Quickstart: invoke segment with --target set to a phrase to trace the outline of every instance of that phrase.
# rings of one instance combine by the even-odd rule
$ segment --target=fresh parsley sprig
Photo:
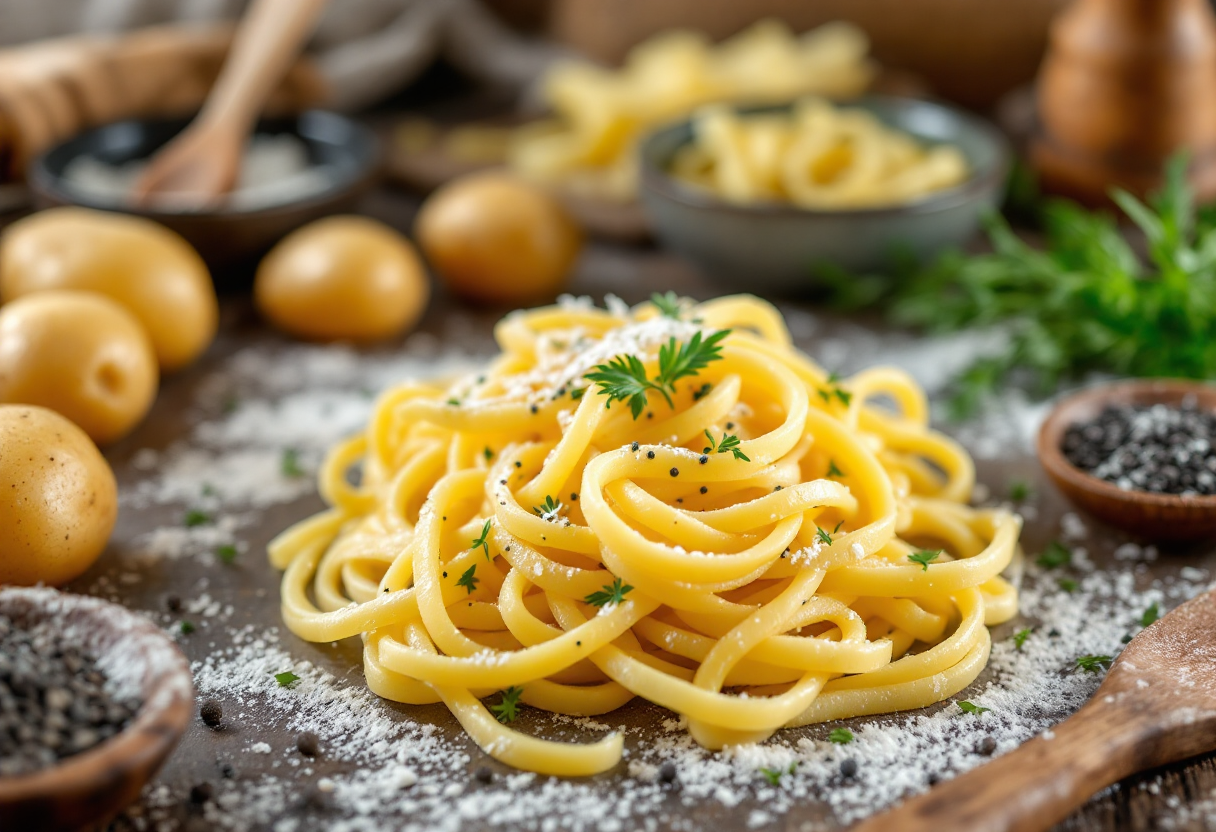
[[[523,689],[517,686],[512,686],[502,691],[502,697],[500,703],[490,706],[490,710],[494,713],[498,721],[503,724],[511,723],[518,717],[519,702]]]
[[[1088,673],[1097,673],[1103,670],[1108,669],[1113,662],[1113,657],[1106,655],[1083,655],[1076,658],[1076,667],[1079,669]]]
[[[1140,623],[1142,627],[1147,627],[1159,620],[1160,614],[1159,604],[1154,602],[1145,610],[1140,619]]]
[[[1070,550],[1058,541],[1052,541],[1043,552],[1036,560],[1036,564],[1046,569],[1053,569],[1069,565],[1072,560],[1072,554]]]
[[[942,550],[921,550],[914,553],[910,553],[907,557],[909,561],[922,566],[922,571],[927,572],[930,564],[934,561],[942,554]]]
[[[564,507],[562,502],[556,500],[550,495],[546,495],[544,502],[541,505],[533,507],[534,513],[543,517],[551,518],[556,516]]]
[[[658,375],[653,378],[648,377],[643,362],[634,354],[625,354],[614,357],[605,364],[597,365],[583,377],[597,384],[601,395],[607,396],[609,407],[613,401],[628,401],[634,420],[638,418],[646,407],[648,390],[663,395],[669,406],[674,408],[675,383],[680,379],[696,375],[712,361],[721,359],[721,343],[731,330],[719,330],[705,339],[698,330],[687,342],[681,342],[672,336],[659,350]]]
[[[602,607],[609,604],[617,605],[623,602],[625,595],[633,589],[632,585],[623,584],[621,578],[615,577],[611,585],[606,585],[600,590],[587,595],[584,600],[591,605]]]
[[[854,738],[854,734],[848,728],[836,728],[831,731],[828,736],[829,741],[836,744],[846,744],[852,742]]]
[[[735,459],[750,462],[750,458],[740,449],[740,438],[736,435],[724,433],[721,439],[716,443],[708,428],[704,432],[710,446],[703,449],[703,453],[732,453]]]
[[[1033,632],[1034,628],[1024,628],[1014,634],[1013,639],[1016,649],[1020,651],[1027,640]]]
[[[972,715],[979,716],[991,710],[990,708],[979,706],[969,701],[958,701],[957,703],[961,710]]]
[[[458,586],[466,587],[468,595],[472,593],[481,579],[477,578],[475,574],[477,564],[473,564],[463,573],[456,583]]]
[[[478,548],[482,548],[488,560],[490,557],[488,546],[488,537],[491,527],[492,519],[487,519],[484,524],[481,533],[479,537],[473,539],[469,550],[474,550]]]
[[[664,294],[652,293],[651,297],[651,301],[661,314],[667,317],[678,320],[681,318],[681,307],[679,295],[672,291],[668,291]]]

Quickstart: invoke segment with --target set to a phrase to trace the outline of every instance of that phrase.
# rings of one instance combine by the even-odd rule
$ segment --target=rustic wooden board
[[[142,570],[136,582],[124,582],[125,558],[135,553],[139,536],[155,528],[180,523],[181,508],[124,509],[107,555],[73,588],[100,591],[138,609],[157,611],[167,626],[173,618],[163,612],[167,594],[190,595],[205,577],[211,598],[236,607],[227,627],[249,625],[259,630],[279,624],[277,590],[279,577],[262,556],[266,542],[278,531],[322,506],[315,494],[265,510],[254,527],[240,530],[249,552],[230,568],[188,560],[154,562]],[[135,434],[108,452],[126,493],[148,475],[133,464],[140,448],[164,449],[187,434],[210,378],[237,351],[247,346],[285,343],[285,339],[263,328],[243,297],[225,301],[221,337],[200,364],[166,380],[151,416]],[[188,797],[192,784],[217,780],[217,763],[260,739],[279,749],[294,743],[294,734],[281,727],[262,727],[256,709],[217,733],[196,722],[155,783],[163,790],[153,799],[132,808],[112,826],[119,830],[154,828],[149,821],[177,823],[188,830],[212,828]],[[1198,830],[1205,828],[1203,818],[1180,818],[1178,805],[1210,796],[1216,788],[1216,757],[1141,776],[1101,795],[1060,827],[1075,832],[1114,829],[1130,832],[1163,828]],[[599,244],[588,250],[571,289],[598,297],[610,291],[633,303],[654,291],[670,289],[701,298],[723,293],[674,259],[655,250]],[[1032,552],[1056,535],[1060,516],[1068,508],[1044,480],[1032,458],[1015,456],[980,464],[980,479],[996,488],[1014,476],[1034,479],[1039,493],[1039,517],[1027,525],[1023,540]],[[444,340],[451,314],[460,315],[470,336],[462,348],[482,351],[498,310],[469,310],[440,295],[433,303],[421,328]],[[690,808],[673,799],[661,828],[745,829],[752,804],[727,809],[713,801]],[[300,821],[297,830],[327,829],[340,819],[308,798],[320,777],[349,770],[349,765],[321,758],[299,782],[299,796],[283,817]],[[284,647],[360,687],[358,644],[313,645],[284,634]],[[765,828],[812,831],[838,827],[823,803],[807,802]],[[365,210],[407,230],[416,205],[402,196],[380,192],[370,198]],[[813,352],[819,339],[877,330],[872,319],[834,323],[821,316],[824,325],[800,343]],[[462,731],[442,706],[419,708],[393,706],[399,713],[434,722],[443,735],[461,743]],[[1149,569],[1170,572],[1183,563],[1216,571],[1216,553],[1209,547],[1163,558]],[[227,646],[218,628],[182,640],[183,648],[194,661]],[[629,705],[619,719],[625,725],[656,726],[664,714],[654,706]],[[273,762],[269,755],[245,755],[236,760],[239,778],[252,778],[271,773]],[[1103,562],[1122,538],[1101,532],[1090,542],[1092,558]],[[215,414],[224,404],[219,393],[201,406]],[[606,775],[598,783],[605,790],[617,789],[618,775]],[[273,829],[273,823],[257,823],[252,829]],[[1005,625],[996,636],[1007,637],[1012,625]]]

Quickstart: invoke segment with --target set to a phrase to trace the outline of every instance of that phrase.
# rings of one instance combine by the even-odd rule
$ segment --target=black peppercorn
[[[858,772],[858,764],[856,760],[852,758],[845,758],[840,764],[840,772],[842,776],[847,779],[852,779]]]
[[[218,728],[221,724],[223,716],[222,707],[218,701],[214,699],[209,699],[202,703],[199,713],[202,720],[206,725],[212,728]]]
[[[670,784],[675,782],[677,777],[677,770],[675,764],[669,760],[660,765],[658,772],[658,782],[665,784]]]
[[[488,785],[493,781],[493,773],[489,767],[484,765],[477,768],[474,773],[475,778],[480,784]]]
[[[308,757],[315,757],[319,755],[320,751],[320,744],[318,736],[312,732],[302,732],[297,736],[296,745],[300,753]]]

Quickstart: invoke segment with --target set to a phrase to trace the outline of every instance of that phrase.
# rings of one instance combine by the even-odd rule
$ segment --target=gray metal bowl
[[[855,272],[881,270],[896,253],[910,253],[924,259],[945,248],[962,244],[976,233],[983,213],[1000,205],[1011,158],[1007,142],[995,127],[980,119],[944,105],[913,99],[870,96],[848,104],[871,112],[881,121],[930,143],[948,143],[959,147],[972,171],[971,177],[959,185],[905,205],[870,209],[816,211],[775,203],[743,206],[729,203],[672,178],[668,173],[675,152],[694,138],[690,120],[652,132],[641,145],[641,199],[653,231],[662,244],[687,258],[725,286],[739,290],[799,294],[815,288],[815,267],[828,263]],[[786,106],[740,109],[744,112],[774,112],[790,109]]]

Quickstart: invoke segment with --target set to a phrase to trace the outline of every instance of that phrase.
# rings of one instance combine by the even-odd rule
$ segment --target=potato
[[[482,172],[458,179],[437,190],[422,206],[414,227],[418,242],[432,267],[452,290],[470,301],[492,304],[522,305],[555,296],[562,288],[582,245],[582,232],[558,201],[541,189],[501,172]]]
[[[262,314],[277,327],[300,338],[323,341],[339,340],[372,341],[396,336],[415,325],[429,301],[430,289],[423,267],[411,243],[398,232],[378,221],[358,216],[332,216],[312,223],[288,235],[269,252],[258,267],[254,288],[255,303]]]
[[[0,491],[4,496],[0,504],[0,584],[63,584],[80,575],[95,561],[105,547],[117,517],[117,488],[113,473],[95,445],[82,430],[62,416],[42,407],[0,404]]]
[[[147,334],[131,313],[107,297],[89,292],[48,291],[22,297],[0,308],[0,403],[40,405],[54,410],[80,426],[97,444],[106,445],[124,436],[144,417],[155,397],[158,379],[156,356]]]
[[[66,206],[39,212],[12,224],[0,239],[0,299],[7,301],[35,292],[53,289],[76,289],[103,293],[127,308],[143,325],[150,336],[162,371],[172,371],[188,364],[204,351],[216,333],[219,307],[209,273],[201,258],[182,237],[158,224],[143,218]]]

